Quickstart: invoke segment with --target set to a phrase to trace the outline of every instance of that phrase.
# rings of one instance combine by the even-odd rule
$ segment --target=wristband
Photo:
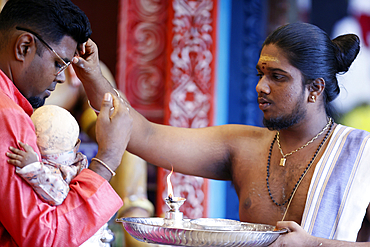
[[[116,174],[110,167],[101,160],[95,157],[91,159],[93,161],[94,160],[98,162],[102,165],[107,169],[109,170],[109,172],[113,175],[111,176],[115,176]]]
[[[89,107],[94,110],[96,114],[99,114],[100,112],[101,111],[97,110],[93,107],[91,105],[89,100],[87,100]],[[117,98],[118,96],[123,103],[123,100],[120,95],[118,91],[114,88],[113,89],[117,95]]]

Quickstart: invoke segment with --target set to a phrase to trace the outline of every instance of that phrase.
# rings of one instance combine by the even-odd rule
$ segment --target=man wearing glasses
[[[0,15],[0,136],[2,143],[0,147],[1,184],[0,189],[0,246],[79,246],[107,222],[122,205],[122,201],[108,183],[119,164],[127,143],[130,128],[120,128],[120,124],[132,121],[128,114],[129,108],[119,100],[114,91],[102,75],[100,70],[97,47],[89,38],[91,31],[89,22],[85,14],[69,0],[8,0]],[[73,66],[84,86],[92,107],[101,110],[98,119],[96,132],[99,149],[95,158],[87,169],[81,172],[70,184],[70,191],[62,206],[51,206],[41,200],[27,183],[15,173],[15,167],[8,164],[5,154],[10,146],[19,147],[18,140],[31,145],[40,156],[36,143],[36,137],[30,116],[35,108],[42,106],[45,100],[55,88],[57,83],[63,83],[65,79],[64,71],[69,65]]]

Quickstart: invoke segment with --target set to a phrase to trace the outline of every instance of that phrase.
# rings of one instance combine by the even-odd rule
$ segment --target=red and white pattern
[[[160,0],[121,0],[119,31],[119,46],[117,74],[118,87],[126,94],[133,107],[151,121],[182,127],[196,128],[209,126],[213,125],[214,71],[215,56],[216,6],[217,0],[174,0],[170,1]],[[183,175],[175,172],[171,177],[174,190],[174,196],[181,196],[188,199],[180,209],[184,214],[184,218],[194,218],[207,217],[207,180],[202,178]],[[163,199],[167,197],[166,178],[169,172],[158,168],[157,191],[157,215],[162,215],[168,208]]]
[[[168,1],[148,0],[122,0],[120,7],[120,20],[118,26],[118,37],[119,41],[118,50],[117,76],[118,88],[125,93],[132,106],[147,118],[152,121],[159,123],[163,123],[164,110],[165,80],[165,69],[166,65],[165,58],[167,11]]]
[[[178,0],[174,0],[172,4],[174,13],[172,21],[173,25],[173,36],[171,44],[171,58],[172,66],[170,71],[171,75],[170,87],[171,91],[169,103],[169,112],[168,123],[173,126],[198,128],[209,126],[212,121],[213,80],[212,66],[214,61],[213,57],[214,41],[213,37],[214,27],[213,12],[214,4],[212,0],[196,1]]]

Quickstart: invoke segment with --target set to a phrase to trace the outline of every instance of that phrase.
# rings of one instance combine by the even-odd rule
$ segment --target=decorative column
[[[119,24],[119,48],[117,72],[117,80],[119,88],[125,93],[133,107],[150,120],[179,127],[197,128],[211,126],[213,121],[214,73],[215,59],[216,7],[216,0],[175,0],[169,1],[147,0],[138,1],[134,0],[121,0]],[[185,197],[187,200],[181,208],[185,218],[194,218],[207,217],[207,189],[208,181],[202,178],[180,174],[174,171],[171,178],[175,196]],[[156,210],[158,216],[162,216],[168,208],[163,199],[167,197],[166,178],[170,171],[158,168],[157,177],[157,195]]]
[[[132,106],[139,112],[151,121],[163,124],[164,122],[165,77],[166,69],[166,57],[167,35],[168,7],[169,5],[167,0],[143,0],[139,1],[135,0],[121,0],[119,8],[118,39],[117,69],[116,78],[118,88],[125,93],[127,98]]]
[[[166,93],[165,123],[174,126],[180,127],[197,128],[209,126],[213,125],[214,71],[215,61],[216,7],[217,1],[209,0],[198,1],[178,0],[173,0],[171,6],[169,6],[169,21],[168,30],[172,32],[169,37],[169,46],[167,46],[167,55],[169,63],[167,72]],[[175,173],[171,177],[174,190],[174,194],[188,199],[181,208],[185,217],[194,218],[207,217],[207,191],[208,181],[202,178],[184,175],[179,173]],[[158,193],[157,206],[162,208],[162,212],[169,210],[163,201],[168,192],[164,189],[162,193]],[[165,179],[169,171],[160,170],[158,178],[158,182],[159,188],[163,188],[166,183]]]

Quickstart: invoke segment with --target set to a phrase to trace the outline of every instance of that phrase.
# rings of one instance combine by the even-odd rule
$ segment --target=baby
[[[66,110],[58,106],[52,105],[44,105],[34,111],[31,117],[34,124],[37,137],[37,144],[39,148],[41,156],[41,162],[35,151],[28,144],[18,141],[19,145],[23,150],[13,147],[8,147],[12,152],[5,153],[9,159],[8,163],[16,166],[16,173],[18,174],[30,184],[42,200],[53,206],[62,204],[69,191],[69,184],[73,178],[77,176],[82,170],[88,167],[87,157],[78,151],[80,143],[79,136],[79,126],[75,118]],[[96,234],[83,244],[90,246],[106,246],[102,241],[107,242],[112,238],[106,230],[108,230],[106,223]]]
[[[86,156],[77,152],[80,144],[79,137],[79,126],[75,118],[66,110],[60,107],[53,105],[46,105],[35,110],[31,117],[35,127],[37,138],[37,142],[41,155],[41,161],[30,145],[20,142],[19,145],[24,151],[10,146],[10,150],[18,156],[14,156],[9,153],[6,155],[11,159],[7,162],[16,166],[16,172],[29,183],[43,200],[51,205],[60,205],[66,197],[69,191],[69,184],[74,177],[87,167],[88,163]]]

